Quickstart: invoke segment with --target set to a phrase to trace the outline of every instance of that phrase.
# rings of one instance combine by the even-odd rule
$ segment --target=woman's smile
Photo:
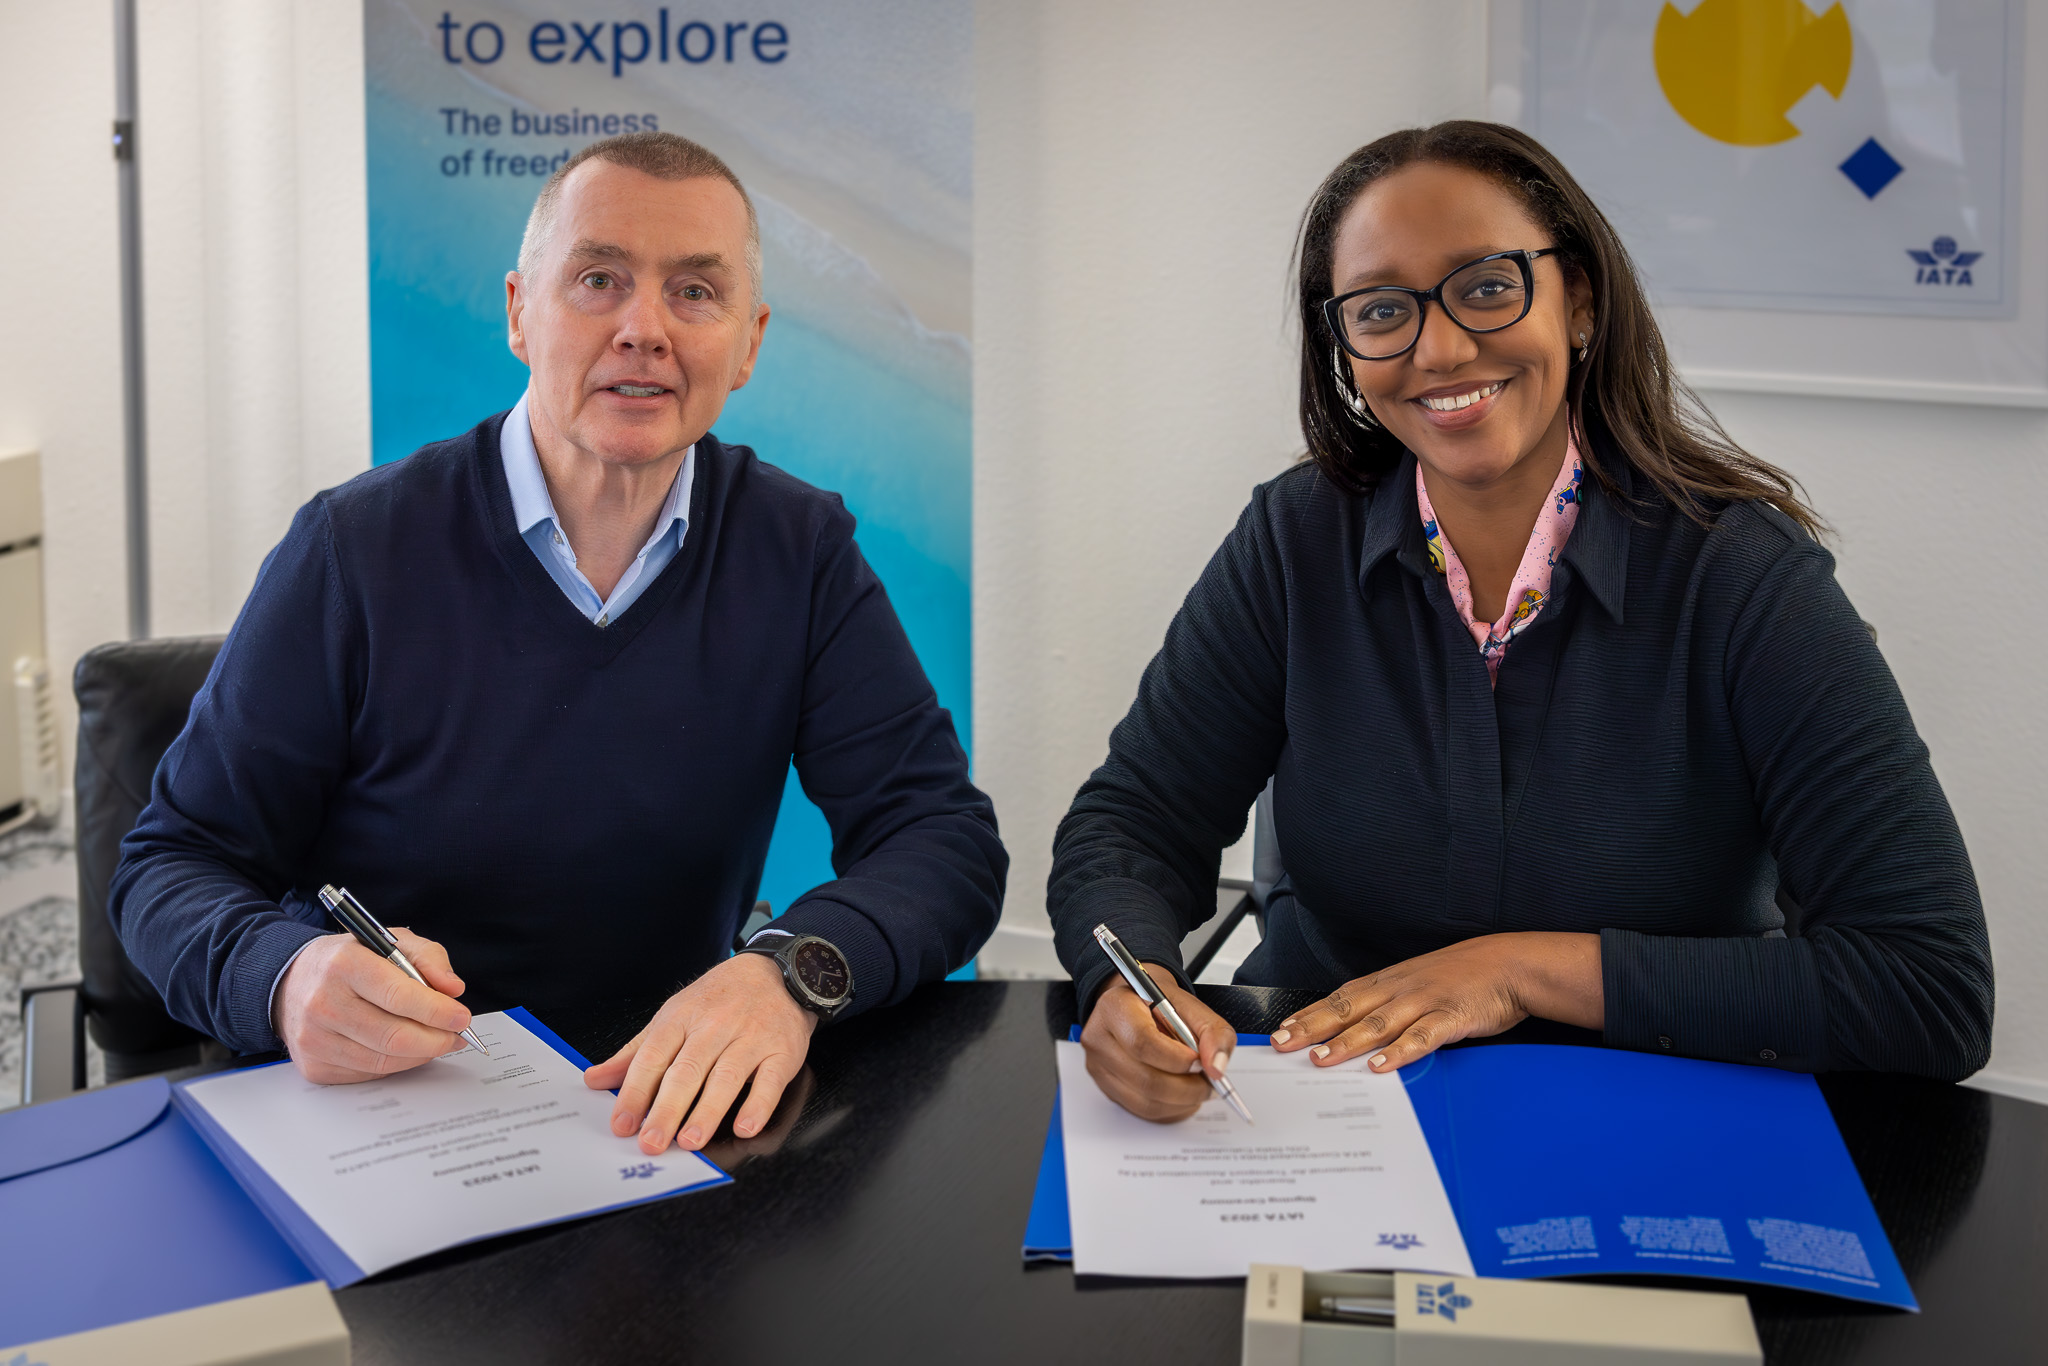
[[[1412,400],[1433,427],[1441,431],[1460,431],[1474,426],[1496,407],[1498,400],[1510,382],[1507,378],[1490,381],[1469,381],[1461,385],[1440,387],[1419,395]]]

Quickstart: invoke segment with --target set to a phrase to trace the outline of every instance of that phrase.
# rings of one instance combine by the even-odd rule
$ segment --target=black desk
[[[339,1292],[359,1363],[568,1362],[781,1362],[836,1366],[875,1362],[1170,1363],[1198,1366],[1238,1361],[1242,1287],[1209,1285],[1077,1287],[1067,1267],[1023,1268],[1018,1250],[1056,1081],[1049,1039],[1064,1036],[1074,1008],[1067,984],[990,982],[929,987],[904,1006],[819,1033],[801,1106],[787,1106],[765,1138],[712,1153],[735,1175],[733,1186],[442,1254]],[[1837,1077],[1822,1085],[1925,1313],[1918,1317],[1795,1292],[1758,1290],[1750,1295],[1770,1362],[1994,1363],[2048,1360],[2048,1109],[1966,1089],[1898,1078]],[[620,1003],[614,1011],[548,1022],[594,1059],[625,1041],[656,1002]],[[1204,987],[1202,995],[1245,1032],[1265,1032],[1306,994]]]

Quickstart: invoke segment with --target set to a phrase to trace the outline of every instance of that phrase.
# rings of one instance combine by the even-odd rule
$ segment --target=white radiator
[[[48,665],[43,624],[39,458],[34,452],[0,453],[0,688],[10,695],[0,699],[0,832],[38,819],[54,819],[59,813],[60,785],[54,685]]]

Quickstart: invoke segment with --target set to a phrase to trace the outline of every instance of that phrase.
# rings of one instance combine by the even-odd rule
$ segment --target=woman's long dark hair
[[[1341,218],[1368,184],[1411,164],[1425,162],[1464,167],[1498,181],[1551,236],[1565,270],[1589,281],[1595,320],[1587,362],[1572,365],[1565,392],[1585,466],[1611,495],[1621,495],[1613,471],[1602,466],[1597,444],[1603,440],[1685,515],[1705,524],[1718,504],[1767,500],[1816,537],[1824,528],[1789,474],[1739,448],[1684,383],[1672,374],[1668,353],[1633,266],[1612,226],[1559,161],[1533,138],[1515,128],[1487,122],[1459,120],[1391,133],[1353,152],[1323,181],[1303,216],[1296,250],[1301,338],[1300,413],[1309,455],[1340,488],[1361,492],[1398,466],[1404,447],[1383,425],[1362,423],[1356,415],[1363,407],[1324,320],[1322,303],[1331,297],[1331,247]]]

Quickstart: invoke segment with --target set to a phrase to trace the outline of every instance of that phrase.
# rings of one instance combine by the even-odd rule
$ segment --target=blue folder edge
[[[1918,1306],[1817,1085],[1811,1075],[1605,1049],[1544,1045],[1499,1045],[1435,1053],[1401,1072],[1479,1275],[1514,1279],[1591,1274],[1687,1276],[1803,1289],[1918,1312]],[[1060,1107],[1056,1095],[1022,1247],[1024,1262],[1071,1262],[1072,1252]],[[1689,1167],[1688,1189],[1673,1191],[1671,1171]],[[1570,1122],[1589,1113],[1616,1116],[1605,1126]],[[1619,1093],[1630,1100],[1621,1116],[1604,1103]],[[1267,1044],[1268,1037],[1239,1035],[1240,1044]]]
[[[367,1275],[213,1119],[200,1102],[186,1095],[186,1088],[210,1079],[202,1076],[172,1087],[172,1102],[300,1256],[335,1290],[364,1279]],[[472,1241],[481,1241],[530,1228],[571,1221],[731,1183],[732,1177],[698,1153],[689,1153],[711,1173],[703,1180],[678,1189],[646,1195],[532,1224],[501,1230]],[[504,1012],[582,1070],[591,1066],[589,1061],[521,1006]],[[288,1066],[287,1061],[264,1066]]]
[[[172,1104],[169,1085],[162,1077],[151,1077],[0,1113],[0,1229],[13,1257],[0,1287],[0,1359],[29,1343],[311,1282],[315,1276]],[[93,1236],[118,1229],[117,1239]]]

